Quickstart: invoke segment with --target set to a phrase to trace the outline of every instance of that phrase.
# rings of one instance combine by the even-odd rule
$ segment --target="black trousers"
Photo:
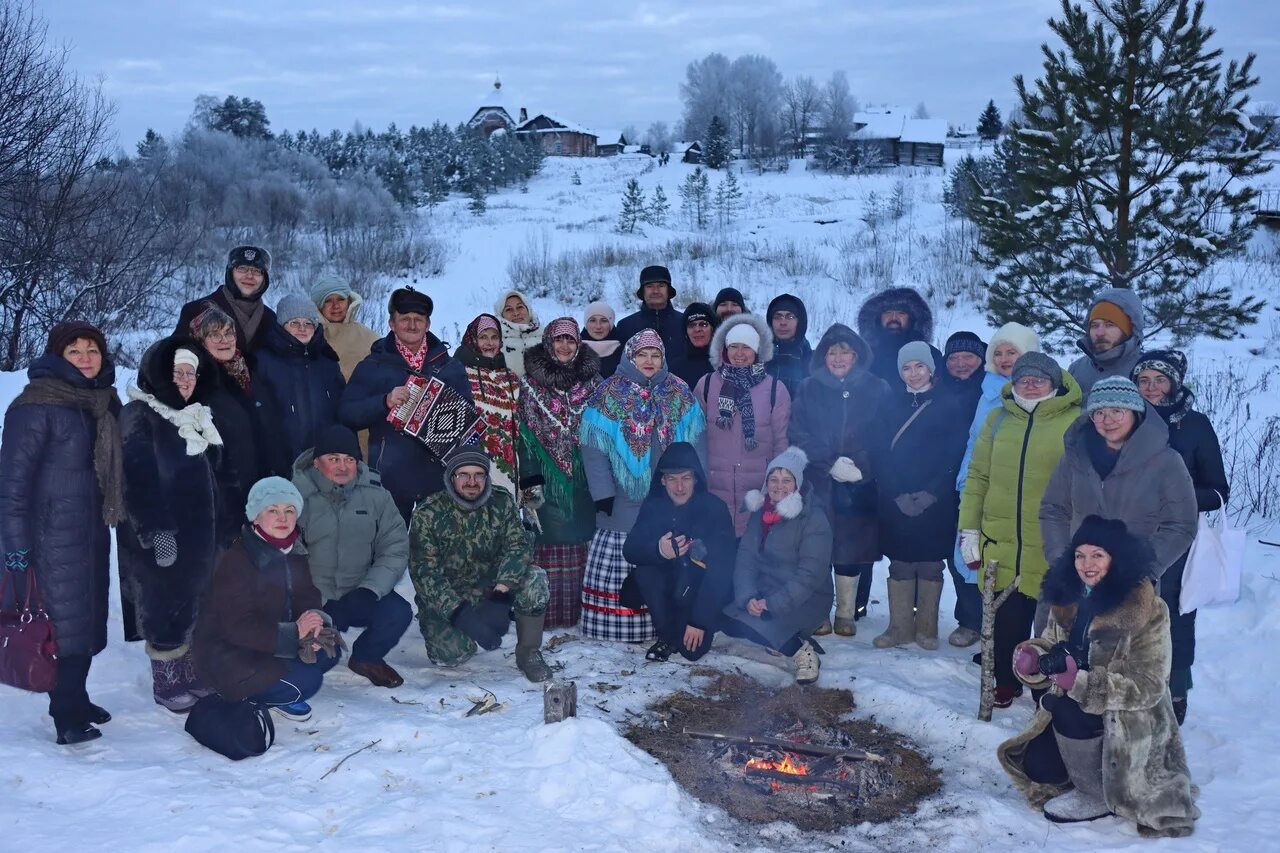
[[[726,635],[748,641],[768,648],[772,648],[784,656],[791,657],[799,650],[808,637],[799,633],[794,635],[789,639],[776,647],[762,635],[750,627],[735,619],[725,619],[723,623],[723,630]]]
[[[1047,694],[1042,701],[1043,705],[1052,715],[1052,724],[1028,743],[1023,760],[1023,770],[1032,781],[1046,784],[1061,785],[1069,781],[1069,775],[1061,757],[1055,734],[1078,740],[1089,740],[1102,735],[1104,731],[1102,716],[1085,712],[1075,700],[1065,696],[1055,697]]]
[[[703,640],[693,651],[685,648],[683,639],[686,627],[690,624],[694,606],[701,592],[706,572],[700,569],[686,570],[673,570],[667,565],[638,565],[631,573],[649,610],[657,636],[679,652],[686,659],[692,661],[700,659],[710,648],[718,625],[705,625]]]
[[[982,594],[977,584],[966,582],[953,565],[953,560],[946,560],[948,571],[951,576],[956,593],[956,602],[953,613],[954,618],[959,625],[977,632],[981,632],[982,610]]]
[[[59,729],[87,722],[90,702],[86,685],[92,657],[88,655],[65,655],[59,657],[57,664],[58,680],[55,687],[49,694],[49,715]]]
[[[1184,615],[1179,613],[1179,600],[1182,588],[1182,578],[1186,560],[1185,555],[1170,567],[1160,579],[1159,592],[1169,609],[1172,650],[1171,668],[1172,672],[1171,687],[1175,688],[1174,696],[1185,695],[1185,687],[1190,677],[1190,670],[1194,663],[1196,643],[1195,634],[1196,610]]]
[[[1013,687],[1021,683],[1012,670],[1012,655],[1017,645],[1031,637],[1037,601],[1015,590],[1000,608],[996,611],[994,629],[994,667],[997,686]]]

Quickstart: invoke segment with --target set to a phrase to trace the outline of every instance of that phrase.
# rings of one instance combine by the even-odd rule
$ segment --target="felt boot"
[[[941,581],[917,580],[918,593],[914,625],[916,643],[921,649],[934,650],[938,649],[938,623],[939,603],[943,585]]]
[[[544,682],[552,678],[552,671],[543,658],[540,650],[542,645],[545,614],[530,615],[517,613],[516,620],[517,641],[516,646],[516,665],[529,681],[536,683]]]
[[[916,580],[895,580],[891,578],[887,582],[890,617],[890,622],[886,630],[872,641],[876,648],[886,648],[903,645],[911,642],[915,634],[915,617],[913,611],[913,602]]]
[[[855,614],[858,577],[835,575],[836,605],[834,625],[834,632],[840,636],[856,636]]]
[[[1067,738],[1055,732],[1055,737],[1063,763],[1074,786],[1072,790],[1051,799],[1045,803],[1044,812],[1046,819],[1056,823],[1070,823],[1091,821],[1112,814],[1104,799],[1102,766],[1103,736],[1086,739]]]

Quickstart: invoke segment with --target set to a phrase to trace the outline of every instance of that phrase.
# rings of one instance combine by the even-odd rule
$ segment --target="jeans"
[[[350,660],[372,663],[384,661],[386,655],[395,647],[412,621],[413,615],[410,603],[393,591],[372,603],[344,598],[325,602],[322,609],[334,619],[335,627],[344,632],[353,626],[367,629],[352,643]]]
[[[331,656],[321,649],[314,664],[308,664],[295,657],[290,663],[285,675],[272,686],[250,698],[256,703],[271,706],[282,706],[308,700],[320,690],[324,676],[340,659],[341,653]]]

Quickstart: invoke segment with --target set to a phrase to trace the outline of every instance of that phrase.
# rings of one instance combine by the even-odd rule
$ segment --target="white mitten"
[[[855,483],[861,481],[863,477],[862,472],[850,458],[843,456],[836,459],[831,468],[830,473],[833,479],[839,482],[850,483]]]
[[[981,533],[976,530],[961,530],[960,535],[960,549],[962,558],[966,564],[972,567],[978,566],[981,561]]]

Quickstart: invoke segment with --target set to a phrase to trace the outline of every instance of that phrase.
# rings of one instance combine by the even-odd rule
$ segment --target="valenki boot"
[[[185,645],[172,650],[160,650],[148,643],[145,648],[150,659],[153,679],[153,696],[156,703],[175,713],[187,713],[199,698],[189,691],[183,658],[189,654],[189,647]]]
[[[921,649],[936,650],[939,644],[937,627],[939,610],[939,603],[943,585],[941,581],[917,580],[918,593],[914,625],[916,643]]]
[[[516,614],[516,663],[518,668],[530,682],[539,683],[551,679],[552,671],[543,658],[540,649],[542,644],[545,614],[530,615],[524,614]]]
[[[1044,816],[1052,822],[1059,823],[1087,822],[1113,814],[1105,803],[1102,766],[1103,736],[1087,739],[1075,739],[1065,737],[1055,731],[1055,736],[1062,759],[1074,788],[1047,801],[1044,806]]]
[[[886,630],[873,640],[873,646],[881,649],[908,644],[915,638],[915,617],[913,611],[913,602],[916,580],[895,580],[890,578],[887,582],[890,617],[890,623]]]
[[[836,603],[834,626],[834,633],[840,636],[856,636],[855,614],[858,576],[847,576],[835,575]]]

